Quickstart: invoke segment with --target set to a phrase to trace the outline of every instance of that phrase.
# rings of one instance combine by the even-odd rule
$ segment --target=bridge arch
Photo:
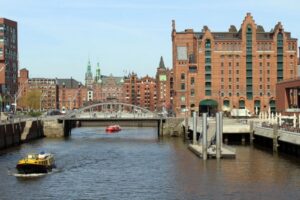
[[[82,113],[88,110],[90,113],[92,109],[94,111],[92,112],[98,111],[103,112],[105,109],[107,112],[107,107],[110,107],[119,108],[114,110],[119,112],[124,110],[124,108],[126,108],[130,111],[131,109],[131,113],[142,114],[147,114],[149,117],[149,115],[154,118],[160,117],[159,116],[158,114],[147,109],[136,105],[120,102],[104,102],[100,103],[97,103],[87,106],[81,108],[77,110],[75,110],[67,114],[66,114],[65,118],[71,117],[78,114]]]

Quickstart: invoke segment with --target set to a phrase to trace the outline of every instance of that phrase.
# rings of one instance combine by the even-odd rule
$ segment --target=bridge
[[[162,133],[163,129],[162,127],[167,117],[165,117],[142,107],[130,104],[118,102],[106,102],[104,103],[98,103],[81,108],[68,113],[63,117],[59,118],[59,122],[63,123],[64,133],[65,136],[69,136],[71,134],[71,130],[76,127],[100,127],[104,126],[105,127],[112,124],[119,124],[122,128],[122,126],[137,127],[157,127],[159,137]]]

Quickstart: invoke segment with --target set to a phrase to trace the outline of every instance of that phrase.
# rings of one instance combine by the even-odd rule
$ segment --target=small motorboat
[[[107,127],[106,128],[106,132],[111,132],[109,133],[113,132],[117,132],[121,130],[120,126],[118,125],[111,125]]]
[[[41,152],[42,153],[36,154],[29,154],[24,158],[18,161],[16,168],[19,174],[44,174],[52,171],[53,168],[56,168],[53,154]]]

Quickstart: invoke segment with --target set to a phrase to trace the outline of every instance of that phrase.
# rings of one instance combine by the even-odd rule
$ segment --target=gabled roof
[[[68,78],[70,79],[56,79],[56,83],[57,85],[63,87],[61,86],[65,86],[65,87],[70,89],[75,88],[79,87],[78,86],[78,85],[82,85],[82,83],[72,78]]]

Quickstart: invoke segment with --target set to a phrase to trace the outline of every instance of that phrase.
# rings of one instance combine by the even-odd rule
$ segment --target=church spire
[[[89,59],[88,62],[86,74],[91,74],[92,73],[91,70],[91,64]]]
[[[96,73],[95,80],[97,83],[101,81],[100,78],[101,80],[101,75],[99,61],[97,64]]]
[[[85,80],[86,86],[91,86],[93,83],[93,75],[92,73],[90,60],[88,61],[87,70],[85,76]]]
[[[161,55],[159,66],[159,68],[164,69],[165,69],[165,65],[163,59],[163,57]]]

